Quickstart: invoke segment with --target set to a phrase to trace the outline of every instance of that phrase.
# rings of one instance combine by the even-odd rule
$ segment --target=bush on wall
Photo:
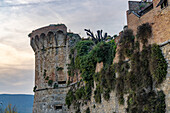
[[[76,100],[69,98],[70,92],[68,92],[66,100],[66,105],[70,106],[72,102],[77,104],[81,101],[82,102],[86,102],[90,100],[94,86],[94,80],[96,84],[96,88],[94,91],[94,98],[97,103],[101,103],[102,94],[105,100],[109,101],[110,97],[110,92],[115,90],[120,104],[124,105],[124,95],[129,94],[127,102],[128,104],[127,111],[128,113],[143,112],[164,113],[166,105],[165,104],[165,96],[163,91],[158,91],[154,88],[156,88],[165,80],[167,72],[167,64],[165,59],[162,54],[161,50],[158,45],[154,44],[148,44],[148,40],[152,35],[152,27],[147,23],[138,27],[137,36],[135,37],[132,30],[128,29],[124,31],[119,43],[119,48],[118,52],[119,56],[119,60],[117,64],[112,64],[114,58],[116,53],[116,46],[113,40],[107,43],[105,42],[101,42],[95,45],[92,41],[82,41],[78,43],[71,51],[70,57],[71,61],[68,68],[69,70],[69,74],[72,78],[75,75],[77,70],[79,70],[84,84],[74,88],[71,93]],[[102,62],[103,62],[104,66],[100,72],[96,73],[95,74],[96,64]],[[77,109],[79,110],[80,105]],[[117,73],[117,78],[115,73]]]

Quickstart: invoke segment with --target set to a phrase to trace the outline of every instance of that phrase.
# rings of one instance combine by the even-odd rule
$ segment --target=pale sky
[[[27,35],[33,30],[45,26],[52,24],[64,23],[72,32],[79,33],[82,37],[86,37],[84,30],[85,28],[90,29],[95,32],[100,29],[104,30],[106,32],[112,36],[119,33],[122,29],[125,24],[126,26],[126,12],[128,5],[128,0],[0,0],[0,94],[8,93],[17,94],[33,94],[34,80],[34,53],[30,45],[30,41]]]

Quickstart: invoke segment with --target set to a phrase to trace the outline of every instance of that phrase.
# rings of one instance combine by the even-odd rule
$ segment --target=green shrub
[[[75,96],[77,100],[83,99],[81,98],[84,97],[85,93],[84,91],[84,87],[80,87],[82,88],[77,89],[75,93]]]
[[[146,45],[148,43],[148,39],[151,37],[152,33],[152,28],[149,23],[144,23],[146,24],[141,24],[143,25],[138,26],[137,31],[137,38],[144,44],[142,45]]]
[[[51,86],[52,86],[53,82],[53,80],[48,80],[48,85]]]
[[[165,58],[164,58],[161,50],[158,45],[155,44],[151,45],[148,44],[148,40],[152,35],[152,30],[151,26],[147,23],[138,27],[137,35],[137,39],[135,42],[134,38],[133,33],[132,31],[128,29],[124,31],[121,40],[120,38],[119,58],[119,62],[115,65],[116,69],[116,73],[117,72],[119,76],[116,80],[116,95],[118,98],[120,104],[124,104],[124,94],[129,94],[128,99],[128,105],[127,112],[130,113],[138,112],[151,113],[164,113],[165,111],[165,103],[164,105],[165,100],[163,92],[159,93],[157,93],[154,89],[153,91],[153,86],[156,87],[164,81],[166,77],[167,71],[167,64]],[[129,58],[130,60],[130,64],[129,66],[129,62],[125,62],[125,58]],[[140,48],[140,43],[142,43],[144,47]]]
[[[104,92],[103,96],[106,101],[109,101],[110,97],[110,91],[111,93],[110,89],[106,89]]]
[[[86,113],[90,113],[90,111],[89,106],[86,110]]]
[[[75,102],[75,97],[73,92],[72,89],[70,89],[67,94],[65,100],[66,104],[68,107],[68,109],[73,102],[74,100]]]
[[[49,76],[48,75],[45,79],[45,80],[49,80]]]
[[[151,50],[151,61],[150,63],[151,73],[156,83],[156,84],[160,84],[164,81],[162,80],[165,80],[167,72],[167,68],[168,66],[166,61],[163,55],[161,50],[158,45],[154,44],[153,43]]]
[[[101,94],[102,92],[100,87],[99,84],[96,88],[96,90],[94,92],[94,98],[96,102],[97,103],[101,103]]]
[[[58,88],[58,84],[56,83],[55,83],[53,88],[55,89]]]

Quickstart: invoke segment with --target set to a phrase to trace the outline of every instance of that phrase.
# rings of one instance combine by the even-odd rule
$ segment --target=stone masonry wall
[[[65,104],[65,98],[67,93],[69,89],[67,86],[68,77],[67,72],[67,65],[69,62],[69,58],[70,48],[75,45],[76,42],[80,40],[80,36],[77,34],[71,33],[67,33],[67,27],[63,24],[60,24],[56,25],[52,25],[35,30],[30,33],[29,36],[31,40],[30,42],[33,49],[35,53],[35,93],[34,98],[33,113],[67,113],[67,107]]]
[[[89,107],[91,113],[126,113],[127,103],[126,104],[128,95],[125,95],[124,97],[125,101],[124,105],[120,105],[116,96],[116,91],[112,91],[110,94],[110,98],[109,101],[106,101],[103,97],[103,95],[101,95],[101,102],[100,104],[95,102],[94,96],[94,92],[96,88],[95,83],[94,84],[94,88],[92,90],[93,94],[92,92],[91,100],[86,104],[82,104],[83,102],[80,105],[80,109],[81,113],[85,113],[87,108]],[[168,71],[166,79],[161,85],[158,89],[159,90],[163,90],[166,96],[165,100],[166,102],[166,113],[170,113],[170,41],[168,41],[160,45],[160,49],[161,47],[164,56],[168,64],[168,68],[167,71]],[[103,67],[103,63],[97,63],[96,70],[95,72],[100,72]],[[72,104],[68,112],[70,113],[74,113],[76,112]],[[118,61],[113,61],[116,62]]]
[[[170,20],[169,22],[170,16],[170,5],[168,7],[167,7],[163,9],[161,9],[159,5],[159,7],[156,7],[160,0],[153,0],[153,9],[147,13],[140,17],[138,17],[132,13],[128,14],[128,10],[127,13],[127,20],[128,28],[132,29],[134,32],[135,35],[137,31],[137,27],[142,24],[147,22],[151,24],[152,25],[153,33],[153,38],[152,43],[156,43],[160,44],[168,40],[169,40],[170,32]],[[170,2],[170,0],[168,0],[169,4],[170,4]]]
[[[169,113],[170,113],[170,40],[168,41],[164,44],[161,45],[162,53],[163,51],[164,57],[165,57],[168,64],[168,70],[167,68],[168,73],[167,74],[166,79],[162,84],[160,87],[160,90],[161,88],[164,92],[166,96],[166,112]]]
[[[67,91],[63,88],[58,89],[58,87],[63,86],[61,87],[65,86],[66,88],[67,74],[67,69],[66,62],[67,64],[66,57],[67,57],[66,52],[66,35],[68,34],[63,33],[67,31],[62,31],[57,27],[54,31],[45,31],[49,33],[47,35],[44,34],[42,29],[34,31],[32,36],[38,32],[37,34],[41,33],[40,37],[39,39],[39,35],[34,36],[36,37],[31,37],[31,44],[33,48],[34,51],[35,49],[35,73],[36,71],[35,78],[35,86],[37,87],[34,98],[34,102],[33,113],[54,113],[56,112],[63,113],[67,111],[65,105],[64,106],[65,100],[65,96]],[[59,81],[66,82],[59,85]],[[52,30],[51,26],[49,26],[49,29]],[[60,70],[57,69],[61,68],[60,69]],[[63,25],[62,28],[64,27]]]
[[[67,87],[61,87],[63,88],[51,89],[41,91],[37,91],[34,96],[34,100],[33,113],[67,113],[67,106],[65,104],[65,99],[68,89]],[[60,109],[58,108],[56,107],[60,107]]]

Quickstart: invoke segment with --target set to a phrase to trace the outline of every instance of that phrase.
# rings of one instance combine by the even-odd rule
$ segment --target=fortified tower
[[[46,27],[40,28],[31,32],[29,35],[30,39],[30,44],[32,48],[35,53],[35,82],[34,93],[35,91],[34,100],[33,113],[63,113],[67,112],[67,107],[65,104],[65,97],[68,90],[67,83],[67,65],[69,62],[68,58],[70,49],[69,50],[70,46],[74,45],[74,42],[78,41],[80,38],[78,34],[68,33],[67,32],[67,27],[63,24],[59,24],[55,25],[50,25]]]

